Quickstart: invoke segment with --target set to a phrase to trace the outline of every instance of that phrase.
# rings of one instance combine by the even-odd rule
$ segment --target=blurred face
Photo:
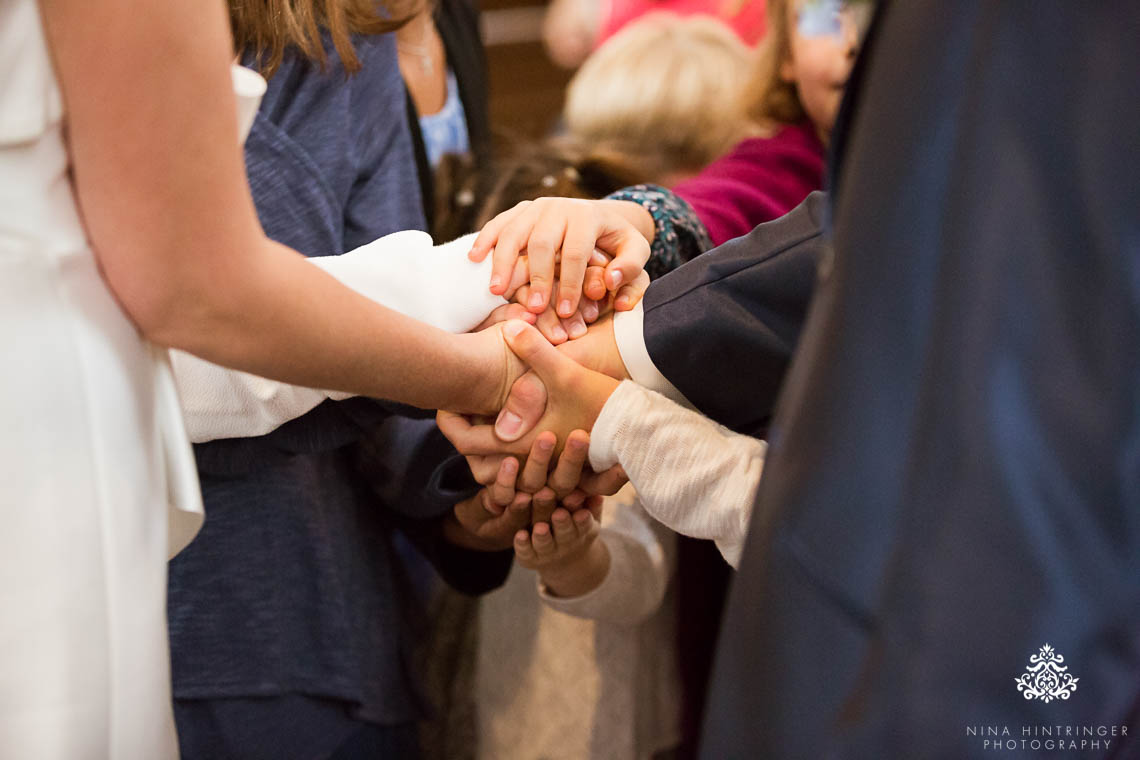
[[[780,74],[787,81],[795,84],[801,103],[823,141],[827,142],[836,118],[843,92],[858,50],[860,10],[843,3],[814,0],[797,0],[793,3],[794,11],[790,18],[790,57],[781,66]]]

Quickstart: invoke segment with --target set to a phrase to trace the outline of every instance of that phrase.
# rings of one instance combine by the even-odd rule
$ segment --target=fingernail
[[[571,305],[569,299],[564,299],[559,303],[558,310],[559,314],[563,316],[567,317],[571,315]]]
[[[490,286],[492,290],[501,286],[502,280],[500,276],[496,274],[497,275],[493,275],[490,281]]]
[[[626,296],[617,299],[615,303],[615,309],[622,310],[627,309],[630,303],[630,299]]]
[[[543,439],[538,442],[539,448],[544,451],[548,451],[552,449],[555,443],[547,439]]]
[[[565,341],[568,337],[566,332],[560,325],[556,325],[551,331],[553,336],[556,341]]]
[[[576,339],[581,337],[586,334],[587,328],[580,322],[574,321],[569,328],[569,333],[570,337]]]
[[[611,289],[615,289],[619,286],[622,281],[623,277],[621,270],[614,270],[611,274]]]
[[[528,311],[522,313],[521,319],[532,325],[536,324],[538,315]]]
[[[509,458],[503,461],[503,467],[504,471],[508,474],[512,474],[516,472],[518,467],[518,461],[512,458]]]
[[[591,302],[586,305],[584,312],[584,318],[589,321],[593,321],[596,320],[599,314],[599,309],[596,303]]]
[[[514,320],[512,319],[507,322],[502,329],[505,336],[511,338],[517,337],[526,327],[526,323],[520,320]]]
[[[529,308],[539,308],[543,306],[544,302],[542,294],[535,292],[531,297],[529,303]]]
[[[523,421],[519,416],[508,410],[504,409],[500,413],[496,421],[495,430],[502,435],[511,436],[517,434],[521,427]]]

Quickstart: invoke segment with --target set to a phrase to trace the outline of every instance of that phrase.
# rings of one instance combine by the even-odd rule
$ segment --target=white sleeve
[[[743,548],[767,449],[765,442],[733,432],[696,412],[681,407],[661,395],[624,380],[606,402],[591,432],[589,455],[591,466],[598,472],[619,463],[627,473],[648,513],[674,530],[685,535],[714,540],[727,562],[736,568]]]
[[[659,609],[675,567],[676,535],[661,524],[651,519],[639,502],[634,489],[628,485],[612,497],[607,497],[603,509],[601,532],[598,540],[604,541],[610,557],[609,569],[601,584],[579,597],[558,597],[551,595],[539,579],[539,596],[549,607],[574,616],[627,626],[640,624]]]
[[[637,384],[657,392],[678,403],[690,408],[695,408],[673,384],[661,373],[652,360],[644,340],[644,317],[643,302],[639,302],[632,310],[614,314],[613,326],[616,346],[630,378]]]
[[[461,333],[473,328],[506,300],[489,292],[491,257],[476,265],[465,257],[475,236],[470,235],[436,247],[427,233],[407,230],[386,236],[342,255],[307,259],[353,290],[391,309],[450,332]],[[170,351],[189,437],[195,443],[217,439],[262,435],[316,407],[326,399],[342,400],[351,394],[294,386],[222,367],[177,350]]]

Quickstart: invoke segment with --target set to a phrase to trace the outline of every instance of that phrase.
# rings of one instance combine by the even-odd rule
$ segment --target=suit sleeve
[[[814,287],[817,267],[827,246],[821,231],[825,195],[816,191],[790,213],[698,257],[653,283],[646,294],[642,314],[621,319],[643,319],[641,335],[652,367],[696,409],[736,432],[762,435],[771,416],[777,394],[801,330]],[[624,358],[629,351],[627,342],[619,344]]]

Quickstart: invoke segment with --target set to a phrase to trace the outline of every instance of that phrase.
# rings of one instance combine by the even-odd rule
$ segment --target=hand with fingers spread
[[[626,201],[541,198],[533,201],[525,201],[493,218],[477,236],[469,256],[474,261],[482,261],[490,253],[493,257],[491,293],[506,294],[519,257],[524,251],[528,259],[530,292],[525,306],[537,315],[553,303],[558,317],[569,318],[576,312],[583,293],[593,300],[601,300],[605,292],[615,293],[614,308],[620,311],[634,308],[649,283],[644,271],[655,229],[651,216],[638,204]],[[613,256],[600,273],[603,292],[598,292],[588,269],[596,248]]]
[[[573,597],[580,596],[596,588],[604,579],[609,571],[610,556],[604,542],[598,540],[600,530],[598,520],[601,514],[589,509],[580,509],[572,513],[561,507],[554,510],[549,523],[539,523],[529,530],[520,529],[514,537],[516,559],[520,565],[537,571],[548,593],[560,597]]]

